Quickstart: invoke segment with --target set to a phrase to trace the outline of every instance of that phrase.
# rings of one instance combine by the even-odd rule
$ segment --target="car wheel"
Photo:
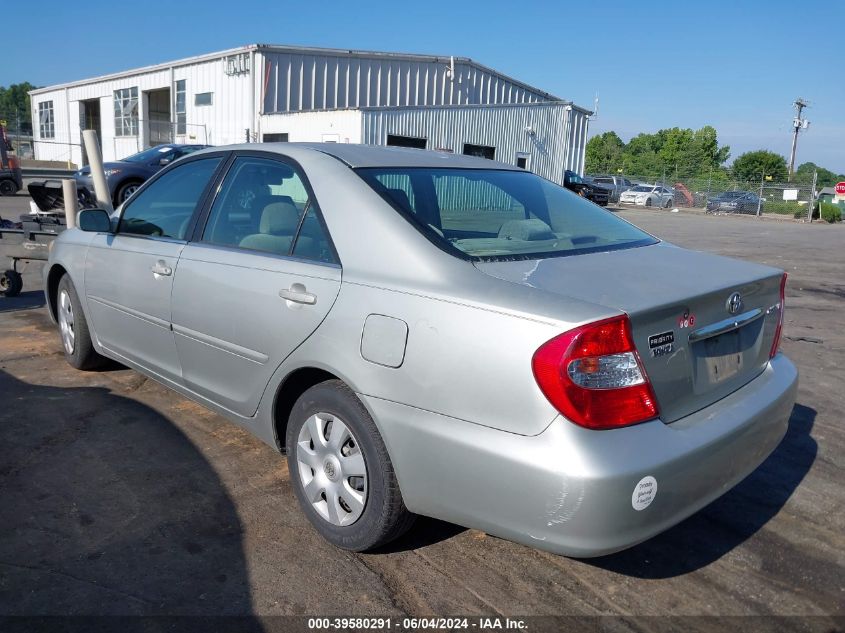
[[[142,183],[138,181],[129,181],[121,184],[118,188],[115,194],[115,198],[114,202],[118,205],[124,202],[140,187]]]
[[[77,294],[69,276],[66,274],[59,280],[56,307],[58,324],[65,356],[68,363],[77,369],[86,370],[97,368],[105,362],[105,358],[96,352],[93,346],[86,320]]]
[[[0,295],[7,297],[13,297],[19,295],[23,286],[23,282],[21,274],[14,270],[9,269],[5,271],[0,278]]]
[[[307,517],[322,536],[335,546],[352,551],[364,551],[386,544],[404,533],[413,524],[414,516],[405,507],[394,470],[385,446],[374,422],[366,409],[352,390],[339,380],[330,380],[310,388],[297,400],[290,415],[286,435],[287,456],[291,481],[297,497]]]
[[[650,207],[652,206],[652,200],[653,199],[649,198],[645,201],[645,205],[643,206]]]
[[[15,182],[9,179],[2,179],[0,182],[0,195],[5,196],[9,196],[14,195],[17,191],[17,186]]]
[[[667,200],[664,205],[664,208],[669,209],[671,206],[672,200]]]

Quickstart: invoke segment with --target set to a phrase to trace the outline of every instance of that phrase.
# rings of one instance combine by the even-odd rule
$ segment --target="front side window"
[[[55,136],[53,101],[51,100],[38,103],[39,119],[39,129],[40,137],[44,139],[53,139]]]
[[[138,133],[138,88],[136,87],[114,90],[115,136],[136,136]]]
[[[454,254],[473,259],[525,259],[631,248],[656,243],[655,238],[569,191],[529,172],[497,170],[406,168],[368,168],[356,170],[362,178],[432,240]],[[400,203],[387,185],[407,175],[415,196],[416,208]]]
[[[297,257],[327,262],[334,262],[333,252],[324,229],[320,222],[302,178],[292,166],[275,160],[255,157],[239,157],[234,161],[214,202],[202,238],[204,242],[286,256],[293,255]]]
[[[119,226],[119,232],[129,234],[186,239],[187,231],[192,216],[206,188],[221,160],[221,157],[210,157],[181,164],[168,171],[132,198],[123,211]]]

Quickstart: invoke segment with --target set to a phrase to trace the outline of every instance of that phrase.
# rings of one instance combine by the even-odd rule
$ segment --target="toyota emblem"
[[[737,292],[733,292],[727,300],[726,307],[730,314],[735,315],[741,310],[743,306],[743,302],[741,294]]]

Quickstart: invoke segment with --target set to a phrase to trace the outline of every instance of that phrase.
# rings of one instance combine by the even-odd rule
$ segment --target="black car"
[[[706,211],[712,213],[733,213],[756,214],[759,206],[761,213],[764,202],[756,193],[745,191],[728,191],[713,196],[708,199],[706,203]]]
[[[564,176],[564,186],[579,195],[601,206],[606,206],[609,202],[611,194],[611,190],[602,186],[592,183],[587,182],[580,176],[576,173],[570,170],[566,170]]]
[[[103,165],[111,197],[115,206],[121,204],[139,188],[141,184],[166,165],[189,153],[208,147],[208,145],[198,145],[168,144],[155,146],[141,152],[113,162],[107,162]],[[79,189],[84,189],[93,195],[94,189],[89,166],[85,166],[74,174]]]

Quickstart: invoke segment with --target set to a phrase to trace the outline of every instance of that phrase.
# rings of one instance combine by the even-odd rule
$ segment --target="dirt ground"
[[[47,316],[40,290],[40,266],[27,269],[22,296],[0,301],[0,615],[112,614],[350,615],[423,614],[560,615],[845,615],[845,513],[843,412],[845,408],[845,227],[628,209],[619,214],[660,237],[683,246],[784,267],[790,273],[783,349],[800,367],[801,384],[786,438],[772,456],[738,487],[678,526],[626,552],[593,560],[570,560],[431,519],[421,519],[409,534],[383,552],[361,555],[336,550],[315,534],[296,505],[284,459],[244,431],[132,371],[118,367],[94,374],[75,371],[64,362],[58,337]],[[0,216],[13,216],[26,198],[0,199]]]

